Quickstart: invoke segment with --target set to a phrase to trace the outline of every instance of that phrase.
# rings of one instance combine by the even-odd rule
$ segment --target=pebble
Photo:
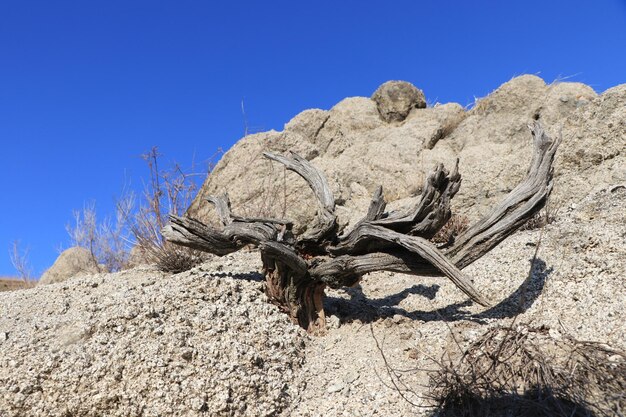
[[[345,383],[344,383],[341,381],[334,381],[328,386],[327,391],[329,393],[335,393],[341,391],[345,388]]]

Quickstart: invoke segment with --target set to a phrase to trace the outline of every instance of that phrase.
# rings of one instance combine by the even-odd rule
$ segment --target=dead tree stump
[[[289,157],[264,152],[265,157],[280,163],[306,180],[316,196],[318,207],[315,220],[302,235],[294,236],[291,221],[286,219],[245,218],[232,214],[227,194],[209,197],[208,201],[214,205],[223,227],[219,230],[187,217],[170,216],[170,222],[161,233],[170,242],[219,255],[235,252],[248,244],[260,248],[265,276],[265,291],[270,300],[290,315],[291,319],[310,332],[324,331],[325,327],[323,300],[325,287],[337,288],[356,284],[365,273],[383,270],[425,276],[446,276],[471,299],[481,305],[489,306],[490,302],[461,270],[487,253],[521,226],[545,205],[553,185],[553,161],[560,139],[551,140],[537,121],[530,129],[534,140],[532,161],[525,177],[507,196],[484,217],[451,242],[437,247],[430,240],[451,217],[450,201],[459,190],[461,181],[457,162],[451,173],[439,163],[428,177],[420,198],[415,205],[398,211],[386,212],[382,186],[375,191],[366,216],[345,234],[338,226],[333,195],[325,177],[308,161],[292,152]]]

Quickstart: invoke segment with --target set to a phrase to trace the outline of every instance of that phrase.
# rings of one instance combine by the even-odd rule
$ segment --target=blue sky
[[[11,242],[17,239],[30,250],[30,259],[37,276],[53,263],[59,248],[69,246],[65,225],[71,220],[72,210],[81,208],[84,203],[95,199],[99,215],[109,214],[125,183],[138,188],[148,175],[139,155],[157,145],[166,160],[189,164],[194,156],[197,161],[207,160],[220,148],[229,149],[245,131],[240,102],[244,100],[249,127],[256,130],[281,129],[289,119],[306,108],[329,108],[346,96],[369,96],[384,80],[404,79],[423,89],[429,102],[457,102],[466,105],[518,74],[534,73],[549,81],[564,77],[589,84],[598,92],[626,81],[626,2],[622,0],[568,1],[391,1],[324,1],[306,2],[284,1],[65,1],[1,0],[0,7],[0,189],[2,193],[0,220],[0,276],[15,274],[7,256]]]

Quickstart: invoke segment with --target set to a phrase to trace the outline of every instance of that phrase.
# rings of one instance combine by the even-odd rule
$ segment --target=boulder
[[[376,90],[372,96],[381,118],[387,123],[403,121],[413,109],[422,109],[426,107],[426,98],[423,92],[412,84],[405,81],[387,81]]]
[[[413,108],[426,108],[425,94],[410,83],[403,81],[388,81],[379,87],[372,96],[372,100],[375,102],[379,113],[382,119],[387,122],[400,122],[406,119],[406,118]]]
[[[304,111],[286,124],[283,132],[271,131],[245,136],[225,154],[207,179],[188,211],[188,215],[207,222],[216,221],[212,207],[205,200],[206,196],[228,192],[235,213],[250,216],[289,217],[295,221],[297,230],[303,230],[315,213],[314,197],[303,179],[261,156],[264,151],[285,153],[291,150],[312,161],[325,173],[336,196],[341,221],[349,224],[354,209],[367,202],[374,189],[381,183],[385,186],[387,197],[393,200],[415,194],[420,190],[426,168],[419,163],[418,157],[424,146],[431,146],[451,132],[465,116],[466,112],[460,105],[453,103],[413,112],[401,123],[386,123],[381,118],[375,101],[365,97],[352,97],[343,100],[328,111],[316,109]]]
[[[93,258],[89,250],[82,247],[71,247],[61,253],[52,266],[48,270],[44,272],[39,281],[39,285],[43,285],[61,282],[73,277],[80,275],[87,275],[102,272],[100,267]]]

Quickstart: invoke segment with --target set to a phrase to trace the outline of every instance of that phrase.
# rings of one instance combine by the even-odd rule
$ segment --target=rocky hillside
[[[339,199],[339,212],[347,223],[364,212],[374,187],[382,183],[389,199],[400,205],[417,193],[424,175],[436,160],[451,164],[458,155],[464,183],[453,204],[458,211],[475,218],[514,186],[526,169],[531,145],[526,124],[538,117],[553,136],[562,132],[563,141],[557,155],[553,203],[559,210],[544,228],[519,231],[463,271],[497,304],[487,309],[474,304],[448,280],[381,272],[367,275],[357,287],[327,292],[325,307],[330,328],[326,336],[311,337],[296,326],[262,294],[261,262],[257,251],[241,252],[213,259],[187,272],[171,276],[146,266],[114,274],[81,275],[63,282],[0,294],[0,416],[389,416],[433,416],[430,372],[442,360],[456,362],[467,347],[498,326],[531,326],[553,341],[566,340],[568,336],[613,347],[601,360],[616,373],[611,382],[625,390],[597,393],[608,416],[626,408],[626,359],[620,352],[626,351],[626,225],[624,211],[626,204],[626,84],[597,95],[589,87],[574,83],[546,84],[535,76],[523,76],[506,83],[468,111],[453,103],[424,108],[425,97],[413,85],[388,83],[369,98],[348,98],[329,110],[306,110],[287,124],[283,132],[266,132],[243,138],[223,158],[189,211],[194,216],[210,220],[209,206],[201,196],[229,191],[234,211],[243,214],[282,214],[283,210],[305,228],[313,199],[302,180],[261,158],[263,150],[297,151],[326,173]]]
[[[459,157],[463,184],[454,201],[457,211],[477,217],[504,195],[520,180],[530,159],[531,139],[527,126],[534,118],[540,120],[550,135],[563,135],[563,142],[557,156],[553,204],[564,206],[579,201],[592,191],[614,184],[626,183],[626,85],[617,86],[599,95],[584,84],[567,82],[547,84],[538,76],[524,75],[505,83],[488,96],[477,101],[470,111],[453,102],[426,108],[423,93],[407,83],[386,83],[371,97],[354,97],[345,99],[329,110],[306,110],[292,119],[281,132],[271,131],[245,137],[225,154],[205,183],[189,210],[189,215],[205,221],[211,220],[212,207],[203,200],[206,195],[228,192],[235,212],[247,215],[285,215],[295,220],[304,228],[314,214],[313,198],[305,183],[292,173],[285,173],[282,167],[261,157],[266,150],[282,153],[292,150],[309,160],[327,176],[337,200],[339,213],[344,223],[348,223],[364,211],[375,188],[382,184],[388,201],[400,200],[419,194],[424,178],[436,162],[443,162],[450,168]]]

